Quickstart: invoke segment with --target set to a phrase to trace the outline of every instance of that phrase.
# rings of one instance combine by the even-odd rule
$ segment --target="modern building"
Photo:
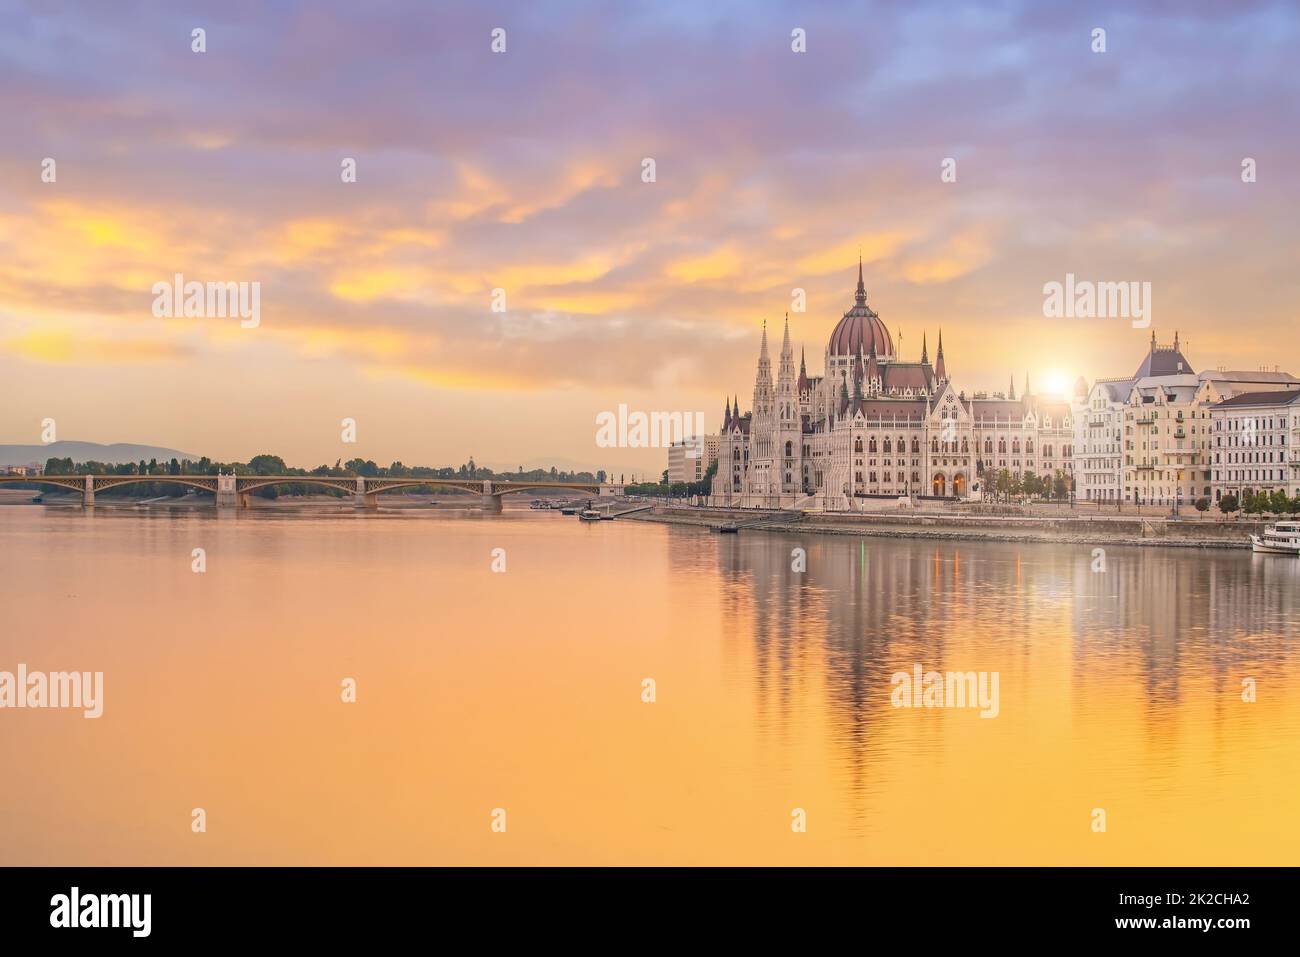
[[[867,500],[917,496],[963,499],[981,496],[983,482],[1001,472],[1054,476],[1059,469],[1068,485],[1072,480],[1074,433],[1072,409],[1066,401],[1044,401],[1025,390],[1017,399],[1013,382],[1007,393],[965,395],[951,381],[940,330],[933,365],[924,334],[920,360],[906,360],[898,354],[889,328],[868,304],[861,263],[853,305],[832,329],[824,354],[823,375],[809,377],[802,349],[797,373],[787,316],[774,380],[765,323],[757,363],[751,411],[741,414],[739,403],[727,402],[720,442],[718,471],[712,487],[712,504],[746,507],[849,509],[864,507]]]
[[[670,484],[681,483],[694,483],[702,480],[710,466],[718,460],[719,435],[704,435],[702,441],[686,440],[670,444],[668,451],[668,480]]]
[[[1295,451],[1300,442],[1300,390],[1286,389],[1270,391],[1240,393],[1210,406],[1211,439],[1210,466],[1212,477],[1213,500],[1216,504],[1226,495],[1234,495],[1239,501],[1246,492],[1271,493],[1281,489],[1290,499],[1300,494],[1300,458]]]

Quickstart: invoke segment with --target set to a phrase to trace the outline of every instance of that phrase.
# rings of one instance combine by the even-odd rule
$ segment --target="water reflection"
[[[475,512],[188,514],[0,508],[0,574],[6,627],[0,633],[0,667],[102,669],[106,687],[103,719],[28,711],[0,713],[0,760],[15,784],[0,791],[0,862],[33,864],[932,863],[1292,863],[1300,850],[1291,804],[1300,782],[1300,669],[1295,646],[1298,562],[1234,552],[1107,548],[1101,573],[1091,547],[912,541],[709,531],[636,522],[588,523],[525,510],[484,519]],[[1000,674],[1000,713],[891,707],[889,675],[926,668]],[[188,831],[192,807],[206,807],[211,830],[199,839]],[[509,808],[509,838],[488,829],[491,808]],[[339,703],[341,677],[358,679],[358,704]],[[1105,807],[1111,827],[1094,835],[1088,815]],[[791,809],[807,810],[808,833],[791,833]],[[207,549],[207,573],[191,573],[192,548]],[[1242,678],[1257,680],[1258,702],[1241,701]],[[509,554],[506,574],[490,571],[494,548]],[[657,681],[657,702],[641,701],[644,678]]]

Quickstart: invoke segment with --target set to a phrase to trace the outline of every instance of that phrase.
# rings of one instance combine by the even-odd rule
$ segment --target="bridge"
[[[189,487],[213,494],[219,508],[247,508],[249,494],[259,489],[283,484],[304,484],[327,488],[350,494],[356,508],[377,509],[379,493],[410,487],[442,487],[478,494],[485,511],[501,512],[501,498],[507,494],[544,489],[557,489],[585,492],[601,497],[613,497],[622,495],[624,486],[616,483],[587,483],[536,481],[511,481],[427,478],[300,475],[236,475],[228,472],[215,475],[0,475],[0,484],[41,484],[70,489],[81,493],[83,507],[94,507],[96,491],[139,483],[171,484]]]

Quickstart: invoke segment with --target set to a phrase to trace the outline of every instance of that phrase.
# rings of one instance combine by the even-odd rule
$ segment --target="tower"
[[[761,495],[770,495],[773,491],[773,459],[776,419],[775,401],[768,348],[766,325],[764,321],[753,395],[752,419],[750,428],[751,442],[750,472],[752,480],[748,491]]]
[[[799,399],[787,313],[785,318],[783,342],[778,367],[776,390],[776,429],[774,453],[778,473],[773,480],[783,497],[783,503],[801,490],[801,468],[802,430]]]

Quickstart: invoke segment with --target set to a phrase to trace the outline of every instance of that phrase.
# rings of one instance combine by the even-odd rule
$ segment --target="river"
[[[0,864],[163,864],[1293,864],[1300,854],[1294,809],[1300,774],[1300,561],[1235,552],[998,543],[928,542],[742,531],[738,536],[628,520],[588,524],[553,513],[392,509],[369,515],[311,507],[242,511],[0,507],[0,670],[104,672],[103,711],[0,709]],[[998,675],[997,717],[970,708],[893,707],[891,675],[917,668]]]

